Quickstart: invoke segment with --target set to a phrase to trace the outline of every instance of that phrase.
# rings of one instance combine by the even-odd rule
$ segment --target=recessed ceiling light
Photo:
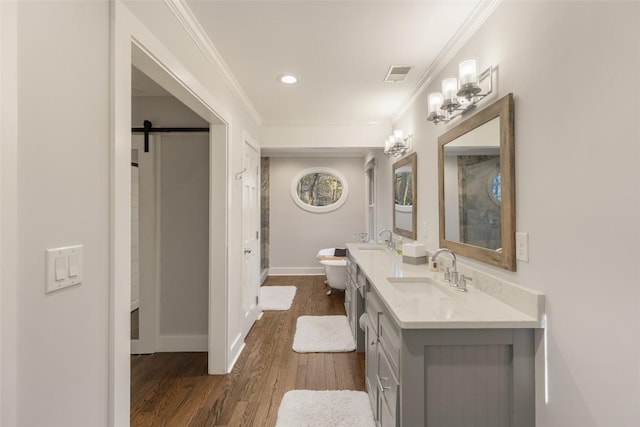
[[[298,78],[292,75],[284,75],[279,78],[280,82],[284,83],[289,85],[294,84],[298,82]]]

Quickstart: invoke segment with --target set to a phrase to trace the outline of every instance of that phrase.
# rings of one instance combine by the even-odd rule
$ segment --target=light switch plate
[[[82,282],[83,262],[83,246],[80,245],[50,249],[46,249],[46,262],[45,293],[50,293],[61,289],[80,284]]]
[[[528,234],[529,233],[516,232],[515,241],[516,239],[516,259],[525,262],[529,262]]]

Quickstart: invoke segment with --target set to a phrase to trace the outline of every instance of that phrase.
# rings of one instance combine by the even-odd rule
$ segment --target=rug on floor
[[[300,316],[297,320],[296,330],[293,343],[293,350],[300,353],[325,352],[350,352],[356,350],[356,344],[351,332],[347,317],[343,315],[332,315],[328,316]]]
[[[288,310],[291,306],[296,293],[296,286],[262,286],[260,289],[260,303],[263,310],[270,310],[277,311]]]
[[[315,427],[374,427],[375,425],[369,399],[366,393],[361,391],[350,391],[324,390],[320,391],[304,390],[292,390],[284,394],[278,413],[276,427],[298,427],[302,426]]]

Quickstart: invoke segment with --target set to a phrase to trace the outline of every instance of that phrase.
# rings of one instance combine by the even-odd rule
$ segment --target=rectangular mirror
[[[393,197],[394,201],[393,210],[393,229],[394,233],[416,240],[417,216],[417,182],[416,178],[417,172],[417,153],[412,154],[400,160],[393,164]]]
[[[449,249],[458,254],[513,271],[516,271],[515,248],[515,199],[513,95],[509,94],[439,137],[439,192],[440,246]]]

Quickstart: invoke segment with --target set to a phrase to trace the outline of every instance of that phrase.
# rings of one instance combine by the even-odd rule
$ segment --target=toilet
[[[320,263],[325,266],[325,272],[327,280],[327,284],[331,289],[345,290],[347,281],[347,263],[346,259],[325,259],[324,257],[330,258],[334,256],[335,248],[328,248],[326,249],[321,249],[318,253],[317,258]],[[330,295],[330,292],[326,293]]]

